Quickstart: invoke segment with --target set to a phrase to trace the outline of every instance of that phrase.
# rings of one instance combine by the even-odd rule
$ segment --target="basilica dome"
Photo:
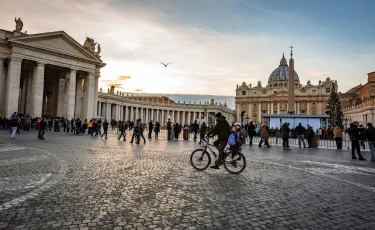
[[[271,74],[269,78],[268,83],[270,83],[282,81],[288,81],[289,72],[289,68],[286,60],[283,53],[283,56],[280,62],[280,63],[279,67],[274,70]],[[294,72],[294,80],[298,82],[299,82],[299,77],[295,70]]]

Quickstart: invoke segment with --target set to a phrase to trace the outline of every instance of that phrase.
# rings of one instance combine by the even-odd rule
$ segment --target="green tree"
[[[329,115],[328,122],[328,128],[330,129],[336,127],[334,126],[338,126],[343,129],[344,128],[343,121],[343,114],[341,104],[338,93],[337,94],[335,86],[333,83],[331,90],[330,97],[327,104],[326,109],[326,114]]]

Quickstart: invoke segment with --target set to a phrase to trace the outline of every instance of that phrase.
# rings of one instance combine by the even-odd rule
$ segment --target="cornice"
[[[34,46],[28,44],[13,42],[12,41],[11,46],[13,46],[25,49],[36,51],[43,53],[50,54],[58,57],[62,57],[71,59],[87,63],[97,65],[101,64],[96,61],[90,60],[85,59],[80,57],[69,54],[46,49],[47,48],[42,48]]]

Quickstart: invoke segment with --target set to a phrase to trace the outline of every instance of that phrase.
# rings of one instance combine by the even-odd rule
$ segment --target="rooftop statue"
[[[87,37],[86,36],[86,40],[83,46],[85,48],[92,52],[95,52],[95,47],[97,43],[94,42],[94,39]]]
[[[99,43],[97,46],[97,50],[96,55],[99,55],[101,51],[101,48]]]
[[[15,18],[16,25],[16,29],[13,31],[17,32],[21,32],[23,27],[23,23],[21,19],[20,20],[20,16],[17,20],[17,18]]]

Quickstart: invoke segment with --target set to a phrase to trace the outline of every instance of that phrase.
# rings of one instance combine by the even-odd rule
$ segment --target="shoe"
[[[352,159],[357,159],[357,157],[353,156],[352,155]]]
[[[146,141],[144,141],[144,144],[146,144]]]
[[[126,139],[125,139],[122,141],[126,141]]]
[[[120,138],[118,138],[116,139],[120,140]]]
[[[103,137],[102,135],[101,138]]]
[[[257,145],[261,148],[263,147],[261,145]]]
[[[310,146],[306,148],[311,148],[311,146]]]
[[[370,161],[375,161],[375,159],[371,159]]]
[[[218,165],[213,165],[215,166],[211,166],[210,168],[215,169],[220,169]]]
[[[306,146],[303,147],[306,148]]]
[[[270,148],[272,146],[269,145],[266,147]]]
[[[136,144],[141,144],[138,142],[136,142]]]
[[[359,160],[366,161],[366,159],[362,157],[363,158],[359,158]]]
[[[132,141],[128,143],[134,143]]]
[[[283,148],[283,150],[287,150],[287,148]]]
[[[298,147],[301,148],[301,146]]]
[[[41,140],[45,140],[45,138],[41,138]]]
[[[108,139],[106,136],[105,139]]]

